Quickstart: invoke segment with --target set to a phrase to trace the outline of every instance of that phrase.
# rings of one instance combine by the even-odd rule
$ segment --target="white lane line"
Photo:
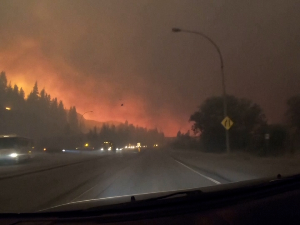
[[[88,192],[97,186],[97,184],[95,185],[89,189],[85,191],[81,194],[70,201],[72,202],[84,195],[84,194]]]
[[[220,182],[213,179],[209,177],[202,174],[186,165],[174,159],[176,162],[189,169],[201,176],[215,183],[216,184],[222,184]]]

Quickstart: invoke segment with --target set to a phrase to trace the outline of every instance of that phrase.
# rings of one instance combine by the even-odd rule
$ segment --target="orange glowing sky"
[[[168,135],[174,135],[180,128],[177,123],[166,123],[163,121],[177,121],[168,110],[162,110],[158,117],[149,117],[147,111],[147,100],[132,91],[137,86],[146,85],[137,79],[133,85],[129,85],[124,87],[116,81],[111,83],[104,80],[96,83],[94,79],[85,78],[83,74],[74,77],[70,75],[78,72],[71,68],[66,64],[60,64],[58,69],[45,58],[40,50],[40,45],[36,42],[22,39],[19,43],[18,50],[4,52],[1,55],[1,67],[5,68],[9,81],[23,88],[27,96],[32,89],[34,81],[38,81],[39,89],[45,88],[48,93],[53,97],[57,97],[62,100],[67,108],[73,105],[77,106],[77,111],[81,113],[87,110],[93,110],[93,114],[86,114],[84,118],[102,121],[118,121],[123,122],[126,120],[133,124],[150,128],[156,127],[163,131]],[[65,74],[66,78],[62,79],[60,74]],[[164,126],[158,124],[165,123]],[[186,130],[190,127],[185,126]],[[27,57],[23,58],[25,54]]]
[[[225,64],[226,85],[229,94],[250,98],[262,106],[271,122],[280,121],[285,108],[286,97],[299,93],[300,84],[299,43],[297,37],[300,33],[298,27],[299,15],[298,10],[299,2],[293,0],[287,5],[278,0],[268,0],[263,4],[258,0],[247,3],[235,0],[230,3],[224,0],[215,1],[171,0],[158,1],[142,0],[112,0],[108,1],[88,0],[41,1],[37,0],[27,1],[0,1],[0,69],[6,72],[8,79],[22,87],[28,95],[36,80],[40,89],[45,88],[47,92],[63,101],[67,108],[74,104],[79,114],[92,109],[94,113],[86,114],[84,118],[102,121],[128,121],[133,124],[150,128],[156,127],[164,132],[166,136],[175,136],[178,130],[185,132],[190,128],[189,117],[207,97],[221,94],[220,71],[217,53],[210,44],[198,37],[185,34],[174,34],[169,31],[175,26],[202,31],[212,37],[219,45],[222,51]]]

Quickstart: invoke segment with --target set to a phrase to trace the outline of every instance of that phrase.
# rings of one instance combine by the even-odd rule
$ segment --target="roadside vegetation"
[[[227,96],[228,111],[228,115],[234,123],[229,132],[231,152],[244,152],[261,156],[274,156],[286,154],[292,154],[300,150],[300,95],[289,98],[286,105],[287,109],[284,118],[286,119],[279,124],[269,124],[265,115],[261,107],[257,104],[248,99],[240,98],[233,96]],[[193,149],[205,152],[209,152],[224,153],[226,149],[225,142],[225,130],[221,123],[223,119],[223,97],[212,97],[205,100],[194,113],[190,116],[189,121],[193,123],[191,130],[185,133],[178,132],[176,138],[171,144],[173,148],[180,149]]]

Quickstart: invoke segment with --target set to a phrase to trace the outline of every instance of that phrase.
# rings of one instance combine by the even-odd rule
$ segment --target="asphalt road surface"
[[[113,154],[95,154],[92,160],[73,164],[48,170],[42,170],[38,172],[25,174],[21,176],[14,176],[3,179],[0,178],[0,212],[35,212],[39,210],[66,203],[90,199],[94,199],[117,196],[176,190],[199,187],[215,185],[226,182],[212,175],[204,173],[183,163],[169,155],[168,152],[162,149],[143,149],[141,152],[131,151]]]

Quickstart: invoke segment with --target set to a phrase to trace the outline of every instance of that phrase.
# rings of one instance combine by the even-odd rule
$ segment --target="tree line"
[[[129,124],[127,120],[126,122],[118,125],[117,126],[113,125],[110,126],[105,124],[100,128],[94,127],[94,129],[89,131],[86,138],[87,142],[94,146],[99,146],[105,141],[110,141],[114,143],[118,146],[122,147],[129,144],[134,145],[138,143],[142,145],[152,146],[152,145],[157,143],[162,144],[164,141],[164,134],[156,129],[149,129],[141,127],[135,126],[133,124]]]
[[[32,90],[26,98],[23,87],[19,87],[15,84],[12,86],[11,82],[8,83],[6,75],[3,70],[0,74],[0,131],[2,134],[15,133],[19,135],[37,139],[49,136],[66,135],[74,134],[79,132],[77,114],[75,106],[71,106],[69,110],[66,110],[62,101],[52,97],[43,88],[40,92],[36,81]]]
[[[287,101],[287,110],[285,114],[285,121],[280,124],[269,124],[265,115],[261,107],[257,104],[248,99],[242,98],[238,98],[234,96],[227,96],[228,117],[235,123],[229,130],[230,147],[234,151],[246,151],[262,155],[279,154],[289,152],[294,153],[300,146],[299,138],[300,136],[300,95],[291,97]],[[189,119],[193,124],[191,128],[193,135],[189,131],[185,133],[178,132],[175,141],[171,144],[177,148],[187,148],[200,149],[209,152],[225,152],[226,148],[225,143],[225,129],[220,122],[224,119],[223,110],[223,97],[210,97],[203,102],[199,107],[197,111],[192,114]]]
[[[33,138],[40,146],[57,148],[66,147],[72,148],[76,146],[82,146],[86,141],[96,144],[104,140],[108,140],[124,144],[131,142],[136,144],[137,142],[148,143],[162,142],[164,134],[157,131],[157,129],[148,129],[135,126],[126,122],[117,126],[102,125],[104,127],[95,127],[86,134],[82,133],[84,126],[84,119],[77,113],[75,105],[66,110],[62,101],[48,94],[45,89],[39,91],[38,82],[35,83],[30,93],[26,96],[22,87],[18,87],[16,84],[12,85],[7,79],[5,72],[3,70],[0,74],[0,134],[15,134],[26,137]]]

